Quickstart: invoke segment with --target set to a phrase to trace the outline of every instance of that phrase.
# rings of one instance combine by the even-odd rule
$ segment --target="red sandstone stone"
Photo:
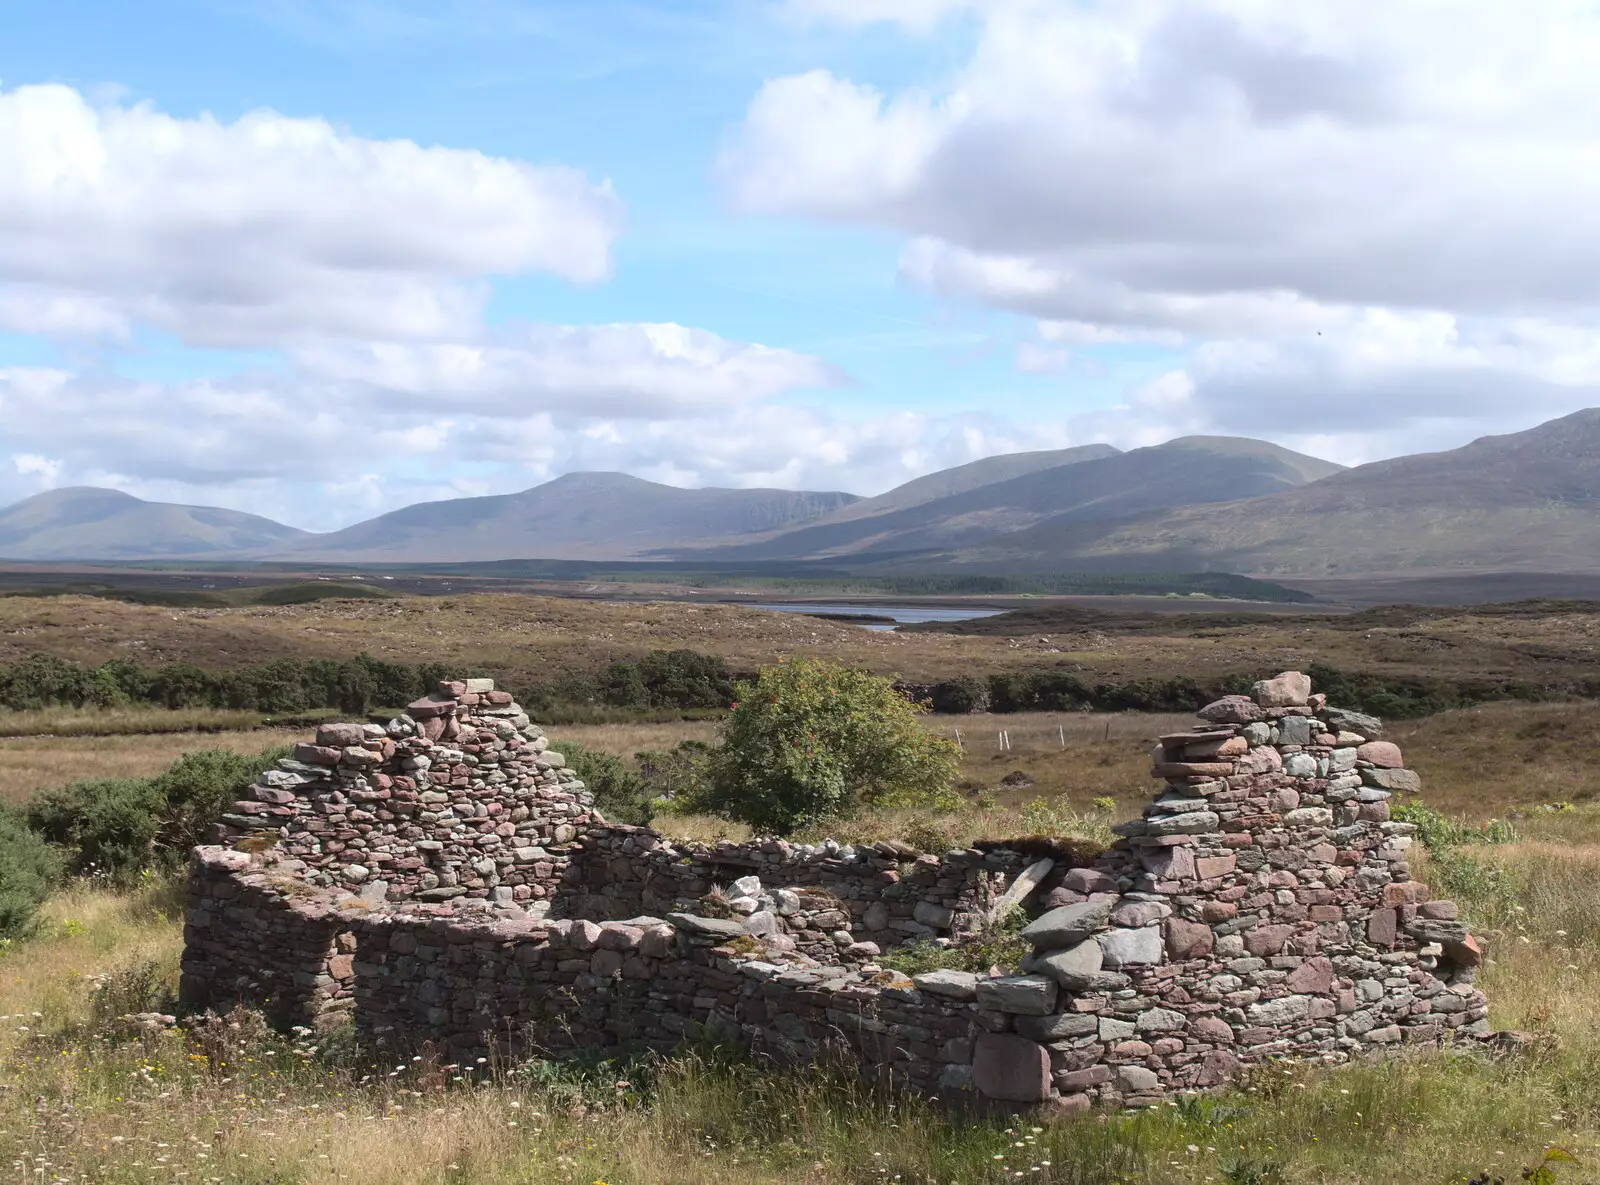
[[[1237,865],[1236,857],[1231,854],[1213,857],[1202,857],[1195,860],[1195,875],[1202,880],[1206,880],[1227,875],[1233,872]]]
[[[1420,903],[1418,911],[1421,916],[1428,919],[1453,921],[1458,919],[1460,913],[1458,905],[1452,901],[1443,900]]]
[[[1018,1036],[985,1032],[975,1042],[973,1064],[973,1081],[979,1092],[992,1099],[1016,1102],[1039,1102],[1049,1097],[1051,1085],[1049,1053],[1043,1046]]]
[[[1050,1099],[1044,1109],[1045,1116],[1053,1121],[1065,1121],[1088,1113],[1091,1109],[1091,1101],[1088,1095],[1081,1093],[1073,1093]]]
[[[1244,934],[1244,945],[1251,955],[1262,957],[1278,954],[1294,933],[1294,927],[1287,925],[1260,925]]]
[[[1217,1017],[1207,1016],[1191,1021],[1190,1029],[1198,1039],[1218,1044],[1232,1044],[1235,1039],[1234,1031],[1227,1022]]]
[[[1289,974],[1286,985],[1290,992],[1298,994],[1323,994],[1331,991],[1336,983],[1332,962],[1326,958],[1314,958],[1307,960]]]
[[[1209,926],[1172,916],[1165,921],[1167,951],[1172,959],[1180,961],[1203,957],[1211,953],[1214,945],[1214,936]]]
[[[1386,908],[1373,911],[1368,923],[1368,940],[1376,946],[1393,947],[1398,933],[1398,914],[1395,908]]]
[[[1427,900],[1429,891],[1427,885],[1421,882],[1412,881],[1391,883],[1383,886],[1382,902],[1385,907],[1394,907],[1419,903]]]
[[[1367,762],[1376,767],[1384,769],[1403,769],[1403,759],[1401,751],[1394,743],[1386,741],[1369,741],[1357,748],[1357,756],[1358,760]]]

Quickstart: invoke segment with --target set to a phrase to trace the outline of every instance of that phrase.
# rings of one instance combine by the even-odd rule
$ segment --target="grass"
[[[170,733],[97,737],[75,736],[43,736],[0,739],[0,801],[23,802],[37,789],[84,778],[144,777],[160,772],[185,752],[209,748],[227,748],[243,753],[256,753],[275,745],[306,739],[306,729],[256,729],[239,731]]]

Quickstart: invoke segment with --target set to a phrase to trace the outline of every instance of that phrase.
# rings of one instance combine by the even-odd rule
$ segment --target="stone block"
[[[1092,1035],[1098,1033],[1099,1017],[1089,1013],[1053,1013],[1043,1016],[1016,1016],[1014,1023],[1015,1031],[1020,1035],[1043,1044]]]
[[[975,1041],[972,1077],[977,1090],[986,1097],[1003,1101],[1023,1103],[1040,1102],[1049,1097],[1051,1086],[1049,1053],[1042,1045],[1015,1035],[983,1033]]]
[[[953,920],[953,911],[949,908],[925,901],[919,901],[913,909],[913,919],[923,925],[937,929],[948,929]]]
[[[1264,957],[1280,953],[1288,941],[1295,934],[1295,926],[1278,924],[1257,926],[1243,935],[1245,947],[1253,956]]]
[[[1195,875],[1198,879],[1207,880],[1231,874],[1236,869],[1237,857],[1230,853],[1218,856],[1195,858]]]
[[[1234,695],[1224,697],[1205,706],[1197,713],[1201,719],[1214,723],[1225,724],[1249,724],[1262,718],[1261,710],[1255,701],[1249,697]]]
[[[1140,1013],[1135,1023],[1136,1032],[1141,1034],[1158,1033],[1169,1033],[1182,1031],[1187,1025],[1188,1019],[1184,1013],[1171,1009],[1156,1007]]]
[[[1297,968],[1291,971],[1285,985],[1291,992],[1305,994],[1325,994],[1333,991],[1336,981],[1333,965],[1329,959],[1320,957],[1308,959]]]
[[[1164,922],[1166,943],[1169,955],[1175,962],[1204,957],[1210,954],[1214,945],[1214,934],[1209,926],[1173,916]]]
[[[1162,960],[1164,944],[1159,927],[1148,927],[1140,929],[1123,929],[1109,930],[1096,936],[1101,948],[1105,966],[1113,969],[1128,966],[1157,964]]]
[[[940,997],[961,1001],[971,1001],[977,999],[977,976],[970,972],[940,969],[912,976],[913,982],[918,989]]]
[[[1086,868],[1076,868],[1067,871],[1062,880],[1062,887],[1086,895],[1104,893],[1115,893],[1117,889],[1116,881],[1102,871]]]
[[[1023,929],[1021,934],[1039,950],[1056,950],[1073,946],[1087,938],[1106,923],[1114,903],[1107,897],[1050,910]]]
[[[331,723],[321,725],[317,728],[315,744],[318,746],[342,749],[348,746],[359,745],[366,738],[361,725],[352,723]]]
[[[1282,672],[1271,679],[1256,682],[1252,688],[1251,699],[1262,708],[1302,707],[1306,705],[1311,693],[1311,679],[1302,672]]]
[[[1150,1092],[1159,1088],[1159,1079],[1156,1073],[1143,1066],[1126,1065],[1117,1067],[1116,1071],[1119,1084],[1124,1091],[1131,1093]]]
[[[1058,991],[1057,984],[1051,979],[1036,974],[977,980],[976,999],[981,1008],[999,1013],[1029,1015],[1047,1015],[1054,1010]]]
[[[1070,991],[1083,991],[1091,985],[1104,966],[1104,955],[1099,943],[1090,937],[1070,948],[1034,958],[1032,968],[1048,976],[1063,988]]]

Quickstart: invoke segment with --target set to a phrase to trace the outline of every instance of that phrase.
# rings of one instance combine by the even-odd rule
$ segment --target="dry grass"
[[[98,737],[29,737],[0,739],[0,801],[23,802],[39,787],[58,785],[80,778],[142,777],[160,772],[185,752],[210,748],[227,748],[243,753],[255,753],[274,746],[305,739],[306,730],[257,729],[227,732],[194,732]]]
[[[107,736],[175,732],[212,732],[245,730],[260,727],[267,718],[258,711],[203,708],[169,709],[154,707],[88,708],[52,707],[44,709],[9,712],[0,718],[0,739],[29,736]]]
[[[1089,681],[1284,670],[1317,661],[1378,675],[1510,679],[1554,686],[1600,675],[1600,613],[1566,612],[1524,617],[1485,616],[1466,609],[1420,624],[1341,628],[1337,619],[1298,619],[1232,625],[1184,615],[1130,632],[1088,627],[1016,637],[897,634],[742,606],[670,602],[626,603],[506,594],[475,594],[447,597],[403,597],[381,601],[335,600],[300,606],[185,609],[135,605],[87,597],[36,598],[0,597],[0,663],[44,651],[87,662],[132,656],[149,663],[185,660],[223,669],[283,656],[349,657],[363,650],[388,660],[440,660],[464,672],[486,671],[517,682],[597,669],[607,662],[658,648],[685,647],[722,655],[735,667],[748,670],[797,653],[830,657],[910,679],[931,680],[1025,668],[1066,669]]]

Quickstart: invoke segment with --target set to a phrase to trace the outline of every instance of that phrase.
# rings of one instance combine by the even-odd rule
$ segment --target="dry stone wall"
[[[273,812],[239,809],[192,859],[182,994],[190,1008],[253,1004],[292,1024],[349,1018],[365,1038],[405,1049],[430,1041],[460,1058],[636,1043],[667,1050],[697,1034],[720,1031],[783,1061],[847,1058],[867,1073],[914,1091],[1071,1113],[1097,1106],[1150,1104],[1174,1092],[1217,1086],[1269,1057],[1339,1059],[1487,1032],[1487,1007],[1474,982],[1482,953],[1450,904],[1411,877],[1412,828],[1389,817],[1392,794],[1420,785],[1374,718],[1330,707],[1293,671],[1204,708],[1194,729],[1162,738],[1152,757],[1163,789],[1110,849],[1087,861],[1035,843],[932,855],[898,845],[675,845],[650,829],[609,826],[521,710],[482,682],[452,683],[385,729],[327,730],[256,791]],[[957,945],[1013,904],[1027,909],[1029,957],[1009,974],[935,971],[907,978],[877,960],[909,940]]]

